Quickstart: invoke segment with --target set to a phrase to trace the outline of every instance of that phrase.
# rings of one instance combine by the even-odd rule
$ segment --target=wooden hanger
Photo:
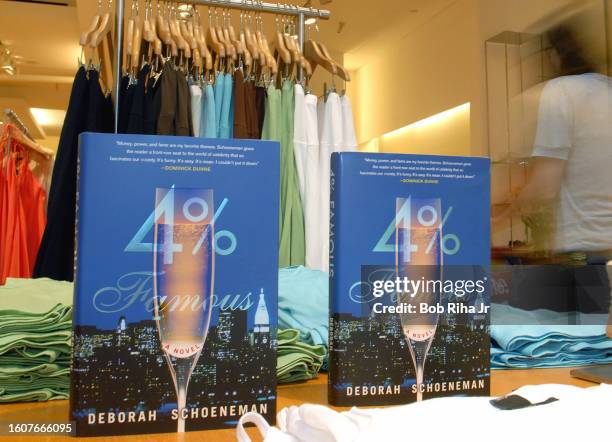
[[[259,28],[256,33],[257,38],[260,42],[261,46],[265,52],[268,63],[269,68],[272,75],[275,76],[278,74],[278,64],[276,60],[272,54],[271,48],[266,36],[262,31],[263,23],[261,16],[259,16]]]
[[[170,32],[178,48],[180,58],[179,63],[179,67],[184,68],[186,63],[187,65],[191,56],[191,49],[187,42],[183,37],[181,33],[179,20],[178,15],[178,11],[173,7],[174,14],[170,16],[169,21]]]
[[[3,134],[2,138],[6,137],[16,140],[18,143],[42,156],[47,160],[53,159],[53,152],[41,146],[26,136],[16,125],[11,123],[3,124],[2,126]],[[7,146],[10,150],[10,141]]]
[[[301,66],[304,77],[304,84],[308,84],[313,74],[312,66],[311,65],[306,59],[303,55],[301,55],[300,60],[300,66]]]
[[[322,54],[328,59],[336,65],[337,75],[345,81],[351,81],[349,72],[342,66],[337,63],[331,56],[329,52],[323,43],[317,41],[315,43],[319,48]]]
[[[212,55],[209,50],[206,43],[205,36],[202,26],[201,19],[199,13],[196,8],[194,19],[194,33],[198,47],[200,53],[204,60],[203,66],[207,72],[211,71],[213,67],[213,60]]]
[[[293,37],[297,34],[295,23],[292,19],[291,24],[291,32],[285,35],[288,49],[289,49],[292,55],[292,64],[297,67],[301,67],[303,73],[306,72],[308,63],[305,59],[298,44],[297,39]],[[297,77],[297,69],[295,69],[294,72],[295,77]],[[311,70],[310,66],[308,66],[308,70],[312,71]]]
[[[250,16],[246,15],[241,17],[241,19],[244,19],[244,24],[241,30],[241,40],[248,49],[253,60],[259,62],[260,60],[260,50],[257,44],[251,31],[250,24]]]
[[[228,19],[228,25],[227,27],[230,40],[232,42],[236,49],[239,59],[243,64],[245,76],[249,76],[250,75],[253,62],[253,59],[246,45],[246,39],[244,35],[243,28],[243,17],[241,12],[241,24],[240,35],[237,35],[230,21]]]
[[[304,48],[304,55],[306,59],[310,62],[312,67],[312,71],[316,70],[316,66],[320,66],[329,72],[334,76],[336,76],[338,72],[336,64],[331,60],[324,55],[318,45],[312,40],[306,40]]]
[[[217,30],[212,21],[212,12],[210,7],[209,9],[209,27],[207,33],[207,38],[210,43],[213,50],[216,55],[214,66],[216,72],[222,69],[227,55],[225,47],[219,38],[217,34]]]
[[[150,25],[153,38],[153,42],[151,47],[149,51],[149,62],[153,67],[153,72],[159,72],[159,67],[160,61],[163,65],[165,62],[163,55],[163,43],[159,35],[157,23],[156,19],[151,18],[149,24]]]
[[[98,9],[97,14],[93,17],[89,28],[81,34],[80,41],[80,45],[82,49],[82,62],[86,63],[90,62],[93,55],[90,50],[89,43],[92,35],[97,28],[101,18],[102,8],[102,1],[98,0]]]
[[[252,39],[257,49],[259,56],[260,62],[260,66],[263,68],[267,67],[270,68],[272,67],[270,63],[273,57],[270,56],[269,52],[269,48],[265,46],[262,34],[259,27],[261,18],[258,13],[255,17],[255,29],[251,30],[249,25],[249,32],[251,32]]]
[[[169,3],[168,6],[164,8],[161,15],[158,14],[157,21],[157,28],[161,39],[165,45],[167,49],[167,54],[171,56],[175,59],[178,57],[178,45],[173,36],[170,29],[170,20],[169,16],[171,11],[171,6]]]
[[[124,71],[128,73],[131,71],[131,59],[133,52],[134,29],[135,25],[135,12],[136,4],[135,0],[132,0],[131,3],[130,15],[127,21],[126,25],[125,38],[125,49],[124,53],[123,60]]]
[[[111,33],[112,24],[111,11],[112,0],[109,3],[109,11],[102,15],[98,27],[91,36],[90,43],[90,48],[96,51],[98,55],[98,59],[101,66],[101,75],[103,83],[107,91],[111,91],[113,87],[112,54],[114,54]]]
[[[217,34],[221,39],[226,48],[226,53],[228,54],[231,64],[226,67],[229,69],[236,64],[238,57],[237,50],[230,38],[229,32],[228,23],[226,19],[226,10],[223,9],[222,26],[217,28]]]
[[[165,11],[161,11],[159,7],[159,2],[158,5],[158,10],[156,18],[156,30],[159,37],[163,43],[168,46],[171,44],[171,38],[167,24],[164,14]]]
[[[286,48],[284,34],[284,30],[279,29],[279,18],[277,15],[276,20],[276,33],[275,38],[276,48],[279,58],[286,66],[291,64],[291,55],[290,51]]]
[[[136,3],[136,13],[134,17],[134,25],[132,47],[132,51],[130,63],[130,67],[133,78],[137,78],[140,68],[141,64],[140,57],[141,52],[143,43],[143,28],[144,24],[140,22],[140,18],[139,7]]]
[[[151,0],[147,0],[145,4],[145,18],[143,24],[143,39],[146,43],[146,47],[143,53],[143,61],[146,61],[149,65],[153,65],[153,59],[161,55],[161,41],[157,36],[155,20],[152,17],[153,14]],[[155,52],[159,50],[159,53]]]

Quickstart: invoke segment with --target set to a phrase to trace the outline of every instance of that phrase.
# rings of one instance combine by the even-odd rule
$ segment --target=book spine
[[[79,303],[79,284],[81,279],[78,273],[79,268],[78,261],[80,241],[79,240],[79,216],[81,209],[81,193],[83,182],[83,178],[82,173],[84,164],[82,160],[83,145],[87,143],[87,135],[84,134],[79,137],[79,146],[77,158],[77,174],[76,193],[75,214],[74,269],[73,310],[73,321],[71,337],[72,348],[70,372],[71,372],[69,404],[71,418],[77,426],[77,419],[72,419],[72,415],[74,411],[79,409],[80,402],[78,392],[80,370],[79,361],[76,355],[75,336],[77,322],[77,314],[81,311],[77,307]],[[79,429],[75,427],[75,434],[80,435]]]
[[[339,230],[337,228],[339,220],[339,201],[341,193],[340,184],[340,176],[342,167],[340,154],[334,153],[331,158],[330,191],[330,214],[329,279],[329,335],[328,339],[329,345],[328,368],[328,402],[333,406],[338,400],[334,387],[338,374],[338,369],[335,352],[336,345],[334,339],[336,304],[339,293],[338,287],[339,281],[337,275],[337,261],[338,257],[337,248],[339,244],[338,234]]]

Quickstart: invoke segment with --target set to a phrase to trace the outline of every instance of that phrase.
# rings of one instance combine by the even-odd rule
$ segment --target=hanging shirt
[[[201,128],[202,110],[202,89],[198,84],[193,84],[189,86],[192,117],[193,136],[198,137],[202,136],[200,132]]]
[[[300,185],[300,194],[303,207],[305,224],[305,262],[307,267],[316,268],[320,267],[319,262],[321,243],[318,224],[319,220],[319,175],[318,171],[319,165],[318,151],[319,149],[317,111],[317,97],[311,94],[306,96],[302,86],[298,84],[295,88],[294,142],[294,152],[297,172]]]
[[[356,138],[353,116],[351,101],[347,95],[344,95],[340,98],[342,111],[342,137],[343,151],[348,152],[357,151],[358,148]]]
[[[5,211],[7,218],[5,231],[0,250],[2,266],[0,270],[0,284],[4,284],[6,277],[31,278],[40,244],[46,224],[46,193],[29,168],[29,160],[27,149],[13,141],[7,164],[7,197]]]
[[[235,116],[235,103],[233,91],[233,77],[230,76],[230,77],[232,84],[232,93],[230,96],[230,109],[228,121],[229,131],[229,137],[227,138],[235,138],[234,134],[234,130],[233,123]]]
[[[271,84],[267,89],[267,100],[265,101],[264,122],[262,132],[262,139],[267,140],[281,141],[281,91]]]
[[[105,96],[100,86],[100,73],[96,70],[90,70],[88,82],[88,104],[86,112],[87,120],[85,131],[96,132],[107,132],[113,129],[112,124],[112,102],[110,102],[110,97]],[[110,117],[108,114],[109,110],[111,113]]]
[[[144,134],[152,135],[156,134],[156,128],[159,112],[161,102],[159,92],[159,83],[155,77],[151,76],[148,80],[146,90],[144,105],[143,126]]]
[[[207,138],[216,138],[218,131],[216,121],[216,105],[214,91],[213,85],[207,84],[203,92],[202,102],[201,127],[200,125],[201,136]]]
[[[315,268],[325,271],[329,270],[329,234],[330,212],[330,190],[331,156],[332,152],[340,152],[343,148],[343,130],[342,107],[340,98],[336,92],[330,93],[324,106],[319,106],[318,111],[318,120],[322,127],[319,127],[320,139],[319,169],[320,175],[320,201],[319,230],[322,243],[320,250],[320,256],[318,264]]]
[[[2,276],[2,272],[4,257],[4,251],[7,247],[7,229],[8,215],[7,211],[8,199],[8,184],[5,171],[7,170],[8,157],[4,157],[5,141],[0,144],[0,169],[0,285],[4,284],[4,277]]]
[[[221,128],[222,108],[223,98],[225,87],[225,80],[226,74],[221,72],[217,74],[215,79],[214,88],[215,108],[216,126],[217,130],[216,134],[216,138],[219,138],[221,134]]]
[[[157,124],[157,135],[176,135],[176,127],[175,120],[177,112],[177,91],[178,87],[177,82],[178,78],[172,63],[168,62],[164,65],[159,81],[160,83],[160,109]]]
[[[260,135],[263,131],[264,123],[266,111],[266,88],[261,86],[257,86],[255,93],[256,94],[255,101],[255,105],[257,109],[258,126]]]
[[[76,74],[71,93],[69,103],[61,133],[58,148],[49,195],[47,223],[38,254],[34,270],[34,277],[47,277],[58,280],[73,281],[75,221],[76,187],[78,144],[78,135],[86,129],[88,109],[88,82],[85,68],[81,67]]]
[[[4,242],[0,250],[3,255],[2,264],[2,268],[0,268],[0,283],[4,284],[7,277],[11,276],[20,277],[28,265],[26,256],[19,252],[26,247],[21,228],[21,222],[19,202],[19,197],[20,177],[17,170],[16,158],[17,154],[13,150],[15,145],[11,142],[11,152],[7,159],[6,170],[7,196],[6,207],[5,211],[7,216],[6,221]]]
[[[281,141],[281,91],[271,84],[267,89],[267,98],[265,102],[264,123],[262,133],[262,139],[265,140]],[[282,235],[283,221],[283,209],[284,205],[282,195],[282,185],[283,163],[281,159],[280,168],[281,166],[281,207],[279,210],[279,239]],[[282,144],[281,146],[281,157],[282,159]]]
[[[124,75],[121,80],[120,89],[120,106],[118,120],[118,133],[127,133],[128,124],[129,122],[129,116],[131,109],[134,93],[135,92],[134,85],[130,83],[130,78],[128,75]]]
[[[138,74],[137,82],[133,87],[133,95],[131,107],[129,113],[128,123],[126,133],[131,134],[144,134],[145,132],[144,120],[145,114],[145,104],[146,82],[146,78],[150,71],[150,66],[145,64]]]
[[[247,122],[247,117],[249,110],[247,109],[246,96],[246,85],[242,71],[237,70],[235,76],[235,83],[233,91],[234,108],[235,110],[233,122],[233,130],[235,138],[244,139],[249,138],[249,134]]]
[[[231,74],[226,74],[223,81],[223,92],[221,104],[221,110],[219,132],[219,138],[230,138],[233,130],[233,122],[231,112],[233,93],[233,80]]]
[[[256,88],[252,80],[246,83],[245,92],[246,103],[247,119],[247,130],[249,139],[259,139],[261,135],[259,125],[259,110],[257,106],[256,95]]]
[[[303,265],[305,261],[305,240],[304,217],[300,193],[300,187],[294,152],[294,113],[295,109],[294,86],[292,82],[287,80],[283,85],[282,90],[281,113],[281,227],[281,232],[279,256],[279,264],[280,268],[296,265]]]
[[[21,225],[25,235],[26,245],[26,252],[28,267],[25,273],[25,277],[31,278],[46,224],[46,215],[47,195],[42,185],[35,177],[27,165],[28,161],[23,159],[23,168],[20,177],[21,181],[19,190]]]
[[[176,130],[175,135],[180,136],[193,136],[193,126],[191,104],[189,86],[185,75],[177,70],[173,70],[176,77],[177,86],[176,95],[177,99],[175,121],[175,126]]]

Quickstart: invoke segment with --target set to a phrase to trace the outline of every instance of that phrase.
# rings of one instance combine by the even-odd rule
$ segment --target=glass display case
[[[531,153],[537,125],[537,117],[539,97],[544,84],[553,74],[547,55],[546,39],[539,35],[506,31],[490,39],[485,42],[486,59],[487,101],[488,113],[487,118],[489,155],[492,162],[491,178],[492,186],[491,190],[492,210],[494,214],[508,205],[524,185],[529,173]],[[544,211],[540,214],[530,214],[529,218],[518,214],[493,225],[492,230],[493,257],[502,256],[544,254],[550,249],[548,244],[549,214]]]

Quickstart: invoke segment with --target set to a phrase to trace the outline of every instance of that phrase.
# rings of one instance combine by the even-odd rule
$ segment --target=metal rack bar
[[[248,10],[272,13],[284,15],[311,17],[323,19],[329,19],[331,15],[329,10],[292,6],[288,6],[282,3],[271,3],[247,0],[192,0],[186,2],[192,4],[201,5]]]
[[[116,38],[115,52],[115,63],[114,94],[114,112],[115,116],[114,123],[114,134],[118,133],[119,115],[120,92],[122,60],[123,42],[123,32],[124,10],[125,0],[116,0],[115,34]]]
[[[27,127],[13,110],[7,107],[4,111],[5,114],[12,123],[19,128],[24,135],[31,140],[33,140],[33,138],[30,133]]]

